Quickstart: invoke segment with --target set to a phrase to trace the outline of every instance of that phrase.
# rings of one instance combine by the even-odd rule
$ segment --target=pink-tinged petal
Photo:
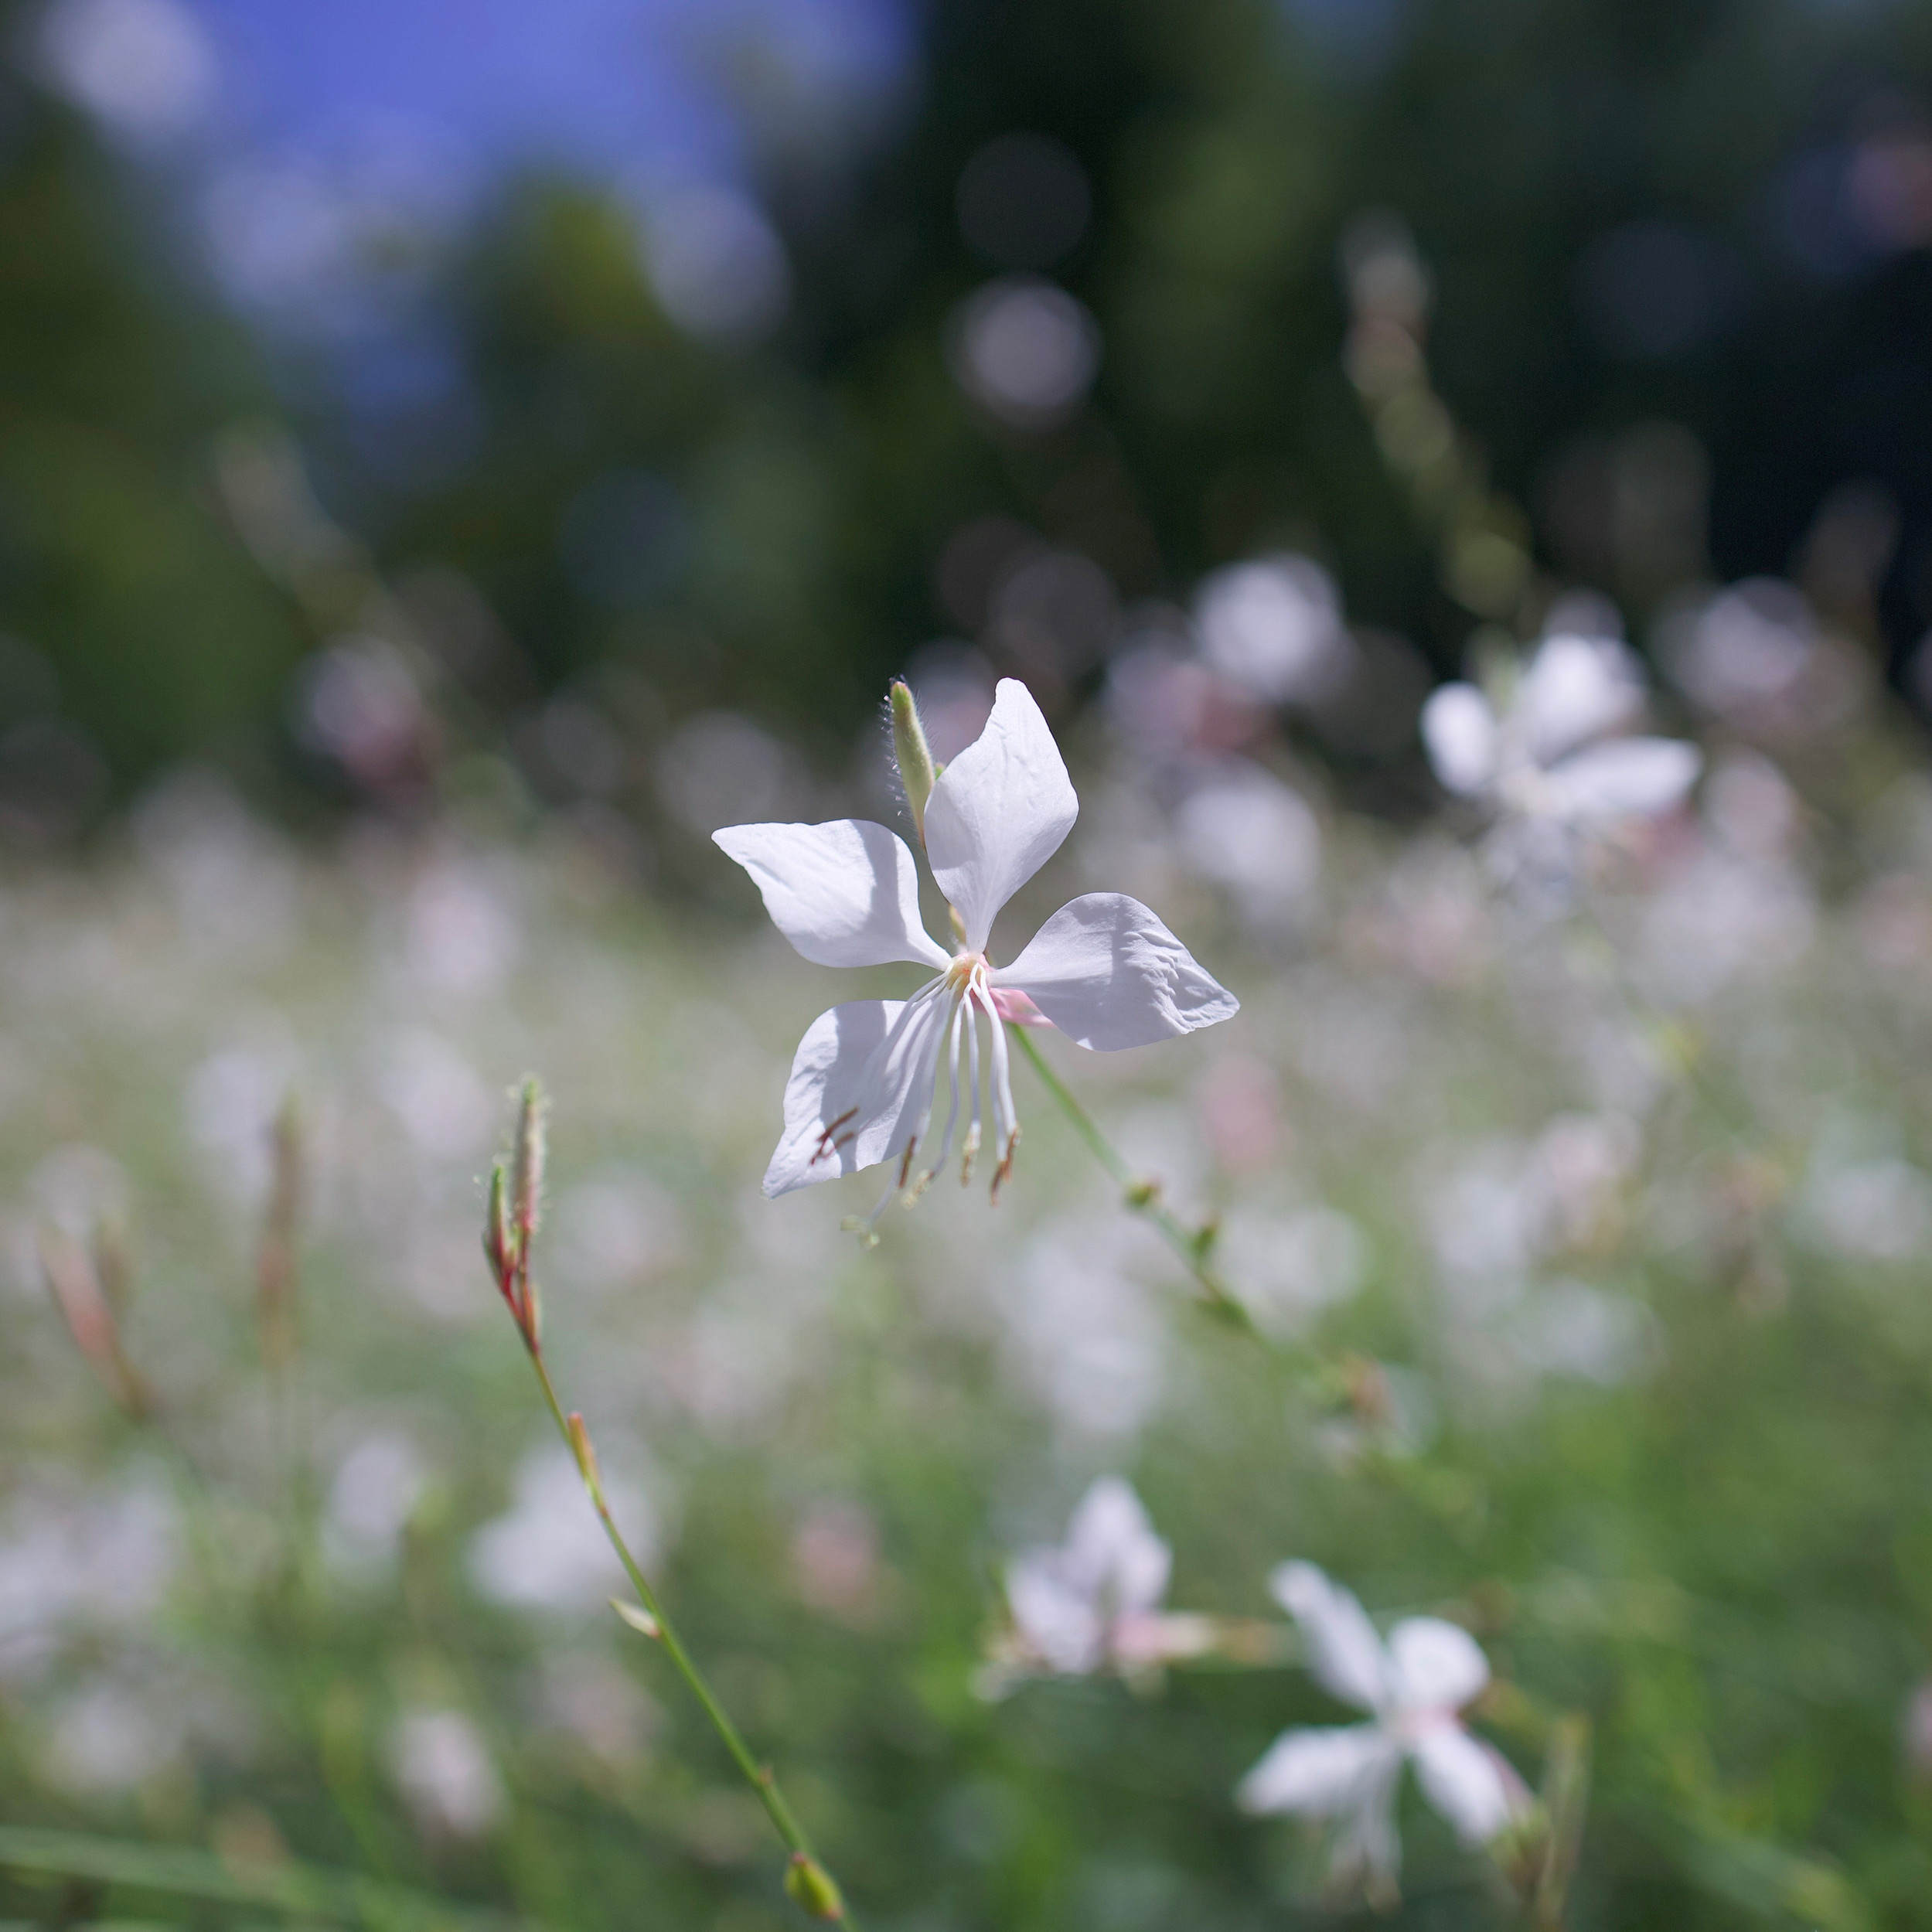
[[[1273,1595],[1295,1619],[1307,1650],[1310,1670],[1318,1682],[1338,1699],[1364,1709],[1380,1712],[1389,1703],[1391,1689],[1389,1661],[1383,1644],[1358,1600],[1312,1563],[1293,1562],[1278,1566],[1269,1579]]]
[[[966,925],[969,951],[983,952],[998,911],[1062,844],[1077,816],[1078,803],[1062,759],[1038,706],[1024,684],[1010,678],[998,683],[993,712],[979,738],[946,765],[935,784],[924,816],[926,850],[935,881]]]
[[[1702,755],[1692,744],[1658,738],[1632,738],[1613,741],[1579,752],[1563,760],[1544,775],[1548,810],[1576,824],[1601,823],[1622,819],[1658,816],[1675,809],[1687,796],[1701,770]]]
[[[1613,639],[1558,634],[1541,644],[1518,685],[1513,715],[1526,751],[1538,764],[1547,765],[1589,740],[1628,726],[1643,707],[1644,686],[1628,647]]]
[[[1115,1661],[1128,1670],[1197,1658],[1213,1653],[1221,1638],[1215,1618],[1199,1613],[1157,1613],[1126,1615],[1116,1619],[1109,1636],[1109,1646]]]
[[[713,834],[714,842],[751,875],[775,924],[805,959],[825,966],[861,966],[905,961],[944,968],[949,956],[924,931],[919,915],[917,875],[911,852],[895,833],[876,823],[846,819],[817,824],[760,823],[727,827]]]
[[[1105,1602],[1122,1613],[1152,1611],[1164,1595],[1171,1567],[1171,1547],[1155,1533],[1150,1518],[1131,1485],[1118,1477],[1104,1477],[1091,1485],[1072,1517],[1065,1551],[1068,1573],[1098,1602]]]
[[[1239,1808],[1251,1813],[1284,1813],[1314,1817],[1336,1817],[1354,1811],[1369,1794],[1392,1787],[1402,1760],[1402,1748],[1379,1725],[1371,1723],[1347,1727],[1297,1728],[1284,1733],[1242,1779],[1235,1792]]]
[[[1426,702],[1419,720],[1425,748],[1437,780],[1449,791],[1465,796],[1479,793],[1494,781],[1498,771],[1498,728],[1494,713],[1482,693],[1468,683],[1456,682],[1439,687]]]
[[[1051,1024],[1023,990],[996,986],[991,989],[994,1007],[999,1017],[1010,1024],[1045,1028]]]
[[[1465,1843],[1480,1845],[1493,1839],[1527,1810],[1528,1794],[1515,1771],[1498,1753],[1451,1720],[1426,1728],[1411,1744],[1411,1753],[1423,1791],[1432,1805],[1453,1825]]]
[[[1391,1693],[1395,1705],[1405,1709],[1457,1710],[1474,1699],[1490,1682],[1490,1668],[1481,1647],[1467,1630],[1444,1620],[1419,1617],[1399,1623],[1390,1633],[1387,1647],[1391,1663]]]
[[[932,1079],[935,1034],[945,1027],[948,1009],[943,1000],[930,997],[910,1002],[869,1000],[847,1003],[820,1015],[807,1031],[796,1055],[785,1097],[785,1130],[764,1179],[764,1192],[773,1198],[802,1186],[857,1172],[900,1153],[904,1137],[922,1111],[921,1076]]]
[[[1227,1020],[1239,1010],[1239,1001],[1201,968],[1183,945],[1147,907],[1122,894],[1096,893],[1072,900],[1049,918],[1016,960],[991,975],[996,986],[1023,990],[1050,1022],[1083,1046],[1109,1051],[1146,1044]]]

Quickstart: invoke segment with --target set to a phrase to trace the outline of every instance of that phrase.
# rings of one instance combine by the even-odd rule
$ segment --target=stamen
[[[854,1117],[860,1109],[856,1104],[822,1129],[818,1146],[807,1166],[815,1164],[820,1159],[826,1158],[839,1147],[854,1138],[856,1130],[840,1138],[838,1130]]]
[[[1010,1177],[1020,1133],[1010,1082],[1010,1059],[1003,1024],[993,1003],[990,984],[984,986],[982,993],[989,1012],[993,1034],[991,1077],[990,1082],[996,1103],[996,1117],[1002,1120],[1003,1153],[991,1186],[991,1199],[997,1204],[1000,1184]]]
[[[949,1058],[950,1105],[939,1153],[917,1180],[905,1204],[909,1208],[924,1193],[949,1160],[959,1110],[959,1068],[964,1002],[956,1000],[949,1020]]]
[[[969,1048],[969,1080],[971,1099],[969,1123],[963,1147],[961,1180],[963,1187],[969,1184],[974,1160],[981,1143],[980,1062],[977,1011],[969,998],[963,1003]]]

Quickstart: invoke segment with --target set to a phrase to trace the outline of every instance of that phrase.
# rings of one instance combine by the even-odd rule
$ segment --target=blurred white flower
[[[1120,1441],[1137,1434],[1157,1409],[1167,1388],[1169,1341],[1163,1309],[1130,1269],[1133,1251],[1143,1245],[1146,1232],[1133,1222],[1081,1216],[1050,1223],[1030,1239],[1014,1267],[1000,1272],[996,1288],[1003,1351],[1021,1383],[1038,1395],[1061,1432],[1074,1440]]]
[[[549,1658],[541,1665],[536,1696],[538,1719],[549,1729],[566,1734],[598,1763],[614,1770],[626,1769],[639,1761],[663,1717],[660,1709],[627,1670],[607,1657],[580,1653]]]
[[[1315,1679],[1337,1699],[1371,1714],[1370,1722],[1348,1727],[1299,1727],[1284,1733],[1239,1784],[1237,1801],[1249,1812],[1293,1814],[1334,1821],[1331,1869],[1337,1880],[1363,1885],[1373,1896],[1391,1894],[1401,1862],[1395,1798],[1404,1764],[1412,1763],[1425,1796],[1470,1845],[1488,1843],[1525,1813],[1530,1800],[1518,1777],[1500,1754],[1466,1730],[1457,1713],[1487,1685],[1490,1671],[1481,1648],[1462,1628],[1433,1617],[1406,1618],[1382,1641],[1357,1599],[1310,1563],[1283,1564],[1270,1579],[1273,1593],[1299,1625]]]
[[[1780,858],[1751,860],[1708,843],[1674,867],[1643,905],[1631,973],[1646,997],[1673,1008],[1708,1002],[1738,981],[1764,979],[1790,966],[1803,955],[1814,936],[1818,913],[1815,893],[1801,872]]]
[[[561,1198],[550,1216],[559,1276],[600,1292],[631,1286],[676,1262],[683,1251],[683,1218],[676,1201],[640,1171],[614,1170],[582,1182]]]
[[[185,1107],[191,1136],[210,1157],[210,1170],[215,1181],[235,1199],[253,1202],[264,1193],[270,1176],[272,1122],[289,1094],[295,1072],[295,1055],[286,1048],[257,1049],[237,1046],[220,1049],[199,1063],[189,1078]]]
[[[1662,1340],[1657,1320],[1641,1303],[1582,1282],[1563,1279],[1541,1289],[1511,1312],[1499,1337],[1522,1365],[1544,1374],[1569,1376],[1608,1388],[1628,1383],[1654,1368],[1661,1357]]]
[[[1236,1208],[1225,1218],[1218,1249],[1221,1263],[1228,1279],[1239,1283],[1243,1302],[1259,1327],[1283,1338],[1297,1334],[1321,1309],[1354,1295],[1365,1275],[1370,1253],[1368,1239],[1358,1222],[1335,1209],[1317,1207],[1283,1214]]]
[[[499,1819],[506,1806],[504,1791],[484,1739],[473,1722],[459,1710],[411,1709],[400,1716],[390,1741],[391,1774],[407,1804],[421,1826],[431,1831],[469,1838],[482,1835]]]
[[[1695,780],[1702,760],[1696,748],[1678,741],[1622,734],[1641,714],[1644,694],[1641,678],[1627,649],[1612,639],[1559,634],[1543,640],[1524,671],[1508,706],[1500,714],[1485,693],[1468,683],[1446,683],[1430,696],[1421,717],[1425,745],[1437,778],[1449,791],[1479,801],[1499,816],[1582,831],[1668,812],[1681,802]]]
[[[748,345],[768,335],[782,318],[790,298],[792,278],[784,246],[765,213],[747,193],[727,183],[693,184],[644,196],[639,227],[646,270],[664,313],[690,334],[729,346]]]
[[[1909,1162],[1893,1157],[1838,1162],[1828,1154],[1817,1163],[1807,1181],[1801,1204],[1802,1217],[1816,1240],[1840,1253],[1862,1260],[1900,1261],[1922,1256],[1932,1240],[1932,1177]]]
[[[1775,704],[1799,684],[1815,658],[1818,646],[1817,622],[1802,593],[1780,580],[1760,578],[1746,580],[1712,597],[1694,617],[1665,627],[1675,646],[1667,652],[1669,670],[1688,697],[1703,710],[1725,718],[1750,717]]]
[[[306,745],[336,761],[353,779],[376,789],[413,773],[422,751],[428,717],[422,693],[405,656],[387,639],[374,636],[345,635],[303,663],[298,674],[295,693],[298,731]]]
[[[179,1714],[128,1685],[110,1680],[94,1683],[66,1702],[59,1712],[46,1741],[46,1771],[53,1784],[74,1794],[97,1797],[119,1794],[138,1786],[178,1757],[187,1738]]]
[[[1293,925],[1306,911],[1320,878],[1322,838],[1314,814],[1297,792],[1257,765],[1230,758],[1187,794],[1174,813],[1175,843],[1187,868],[1228,890],[1251,924],[1264,932]]]
[[[516,908],[499,870],[459,860],[438,864],[423,874],[411,891],[407,908],[404,949],[405,971],[419,988],[434,993],[459,995],[489,991],[500,984],[516,963],[523,946]]]
[[[1333,579],[1321,567],[1304,556],[1286,553],[1222,568],[1203,580],[1194,595],[1194,615],[1205,662],[1244,696],[1266,703],[1309,702],[1327,696],[1347,673],[1351,642],[1342,621],[1340,597]]]
[[[874,1516],[859,1503],[830,1497],[813,1503],[793,1535],[791,1549],[792,1575],[800,1599],[811,1607],[860,1623],[868,1620],[877,1607],[881,1578],[878,1527]]]
[[[993,414],[1021,428],[1039,430],[1053,428],[1071,417],[1084,400],[1098,370],[1101,346],[1099,327],[1089,312],[1072,295],[1053,284],[1031,278],[1012,278],[991,283],[968,299],[954,318],[951,334],[951,360],[959,387]]]
[[[420,1152],[431,1159],[455,1160],[474,1154],[485,1145],[492,1131],[496,1106],[490,1092],[462,1053],[443,1036],[424,1027],[397,1027],[380,1036],[375,1046],[374,1085]]]
[[[138,1477],[118,1491],[77,1497],[35,1487],[17,1496],[0,1521],[0,1676],[45,1656],[45,1646],[67,1627],[140,1624],[159,1610],[177,1561],[179,1535],[175,1512],[165,1491]]]
[[[321,1552],[326,1566],[336,1576],[356,1582],[379,1576],[394,1565],[405,1528],[423,1492],[426,1474],[420,1454],[409,1436],[399,1429],[379,1427],[358,1438],[339,1461],[330,1483],[321,1529]]]
[[[1031,1549],[1008,1562],[1004,1583],[1012,1626],[997,1647],[981,1688],[996,1694],[1028,1674],[1085,1675],[1109,1668],[1130,1673],[1153,1669],[1164,1662],[1201,1654],[1213,1643],[1213,1625],[1204,1617],[1161,1611],[1171,1566],[1171,1548],[1157,1535],[1134,1489],[1119,1477],[1105,1477],[1092,1484],[1073,1515],[1064,1545]]]
[[[700,836],[710,837],[738,811],[774,812],[798,809],[809,799],[809,782],[795,755],[755,722],[732,712],[699,713],[679,726],[659,754],[656,778],[657,792],[667,809],[690,830]]]
[[[193,12],[175,0],[56,0],[42,25],[42,49],[56,83],[70,97],[121,135],[141,144],[169,140],[191,131],[213,103],[218,77],[213,49]]]
[[[513,1480],[512,1509],[481,1528],[470,1540],[467,1564],[474,1586],[487,1600],[512,1608],[567,1612],[591,1608],[625,1586],[624,1573],[585,1493],[574,1457],[560,1444],[543,1444],[521,1460]],[[659,1546],[656,1515],[639,1490],[607,1468],[604,1484],[610,1508],[639,1564],[649,1568]]]
[[[752,874],[775,923],[806,959],[835,966],[922,963],[937,973],[908,1000],[863,1000],[833,1008],[813,1024],[798,1050],[785,1096],[785,1130],[763,1181],[771,1197],[896,1159],[899,1172],[873,1212],[873,1223],[898,1193],[921,1191],[949,1161],[959,1113],[961,1049],[967,1050],[966,1172],[981,1139],[980,1018],[988,1022],[990,1048],[987,1091],[998,1146],[994,1192],[1009,1171],[1017,1137],[1004,1022],[1049,1022],[1083,1046],[1109,1051],[1178,1035],[1232,1017],[1239,1005],[1147,908],[1119,894],[1088,894],[1060,908],[1010,966],[993,968],[986,950],[998,912],[1065,842],[1078,808],[1065,765],[1038,704],[1021,683],[1004,680],[981,737],[945,766],[924,809],[924,841],[934,878],[956,913],[959,950],[950,956],[922,927],[915,860],[905,843],[884,826],[850,819],[819,825],[742,824],[717,832],[714,842]],[[952,1104],[939,1150],[915,1178],[914,1160],[925,1150],[942,1053],[948,1061]]]

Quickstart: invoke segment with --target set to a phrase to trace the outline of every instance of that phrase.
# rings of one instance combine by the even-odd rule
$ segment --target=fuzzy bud
[[[567,1429],[570,1443],[583,1481],[593,1495],[601,1495],[601,1473],[596,1455],[581,1412],[572,1411],[567,1419]]]
[[[608,1599],[613,1610],[629,1627],[653,1640],[662,1641],[663,1630],[657,1617],[642,1607],[618,1598]]]
[[[49,1226],[39,1229],[37,1244],[43,1279],[79,1350],[112,1397],[130,1416],[138,1418],[149,1412],[146,1392],[124,1354],[115,1312],[100,1278],[94,1257],[62,1231]]]
[[[829,1873],[815,1859],[802,1852],[793,1853],[785,1876],[785,1889],[788,1895],[812,1918],[823,1921],[838,1921],[844,1918],[844,1907],[840,1889]]]
[[[520,1261],[526,1262],[530,1241],[538,1227],[547,1152],[547,1122],[548,1102],[536,1076],[526,1078],[521,1089],[513,1155],[513,1184],[511,1206]]]
[[[903,680],[894,680],[890,688],[889,702],[894,755],[905,793],[920,843],[925,844],[924,813],[938,775],[911,688]]]
[[[490,1178],[486,1226],[483,1235],[483,1250],[499,1286],[511,1271],[512,1249],[507,1218],[506,1167],[499,1160],[493,1164]]]

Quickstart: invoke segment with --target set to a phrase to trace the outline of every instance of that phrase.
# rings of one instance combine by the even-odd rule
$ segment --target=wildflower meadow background
[[[0,1927],[769,1928],[833,1920],[894,1932],[1932,1927],[1932,24],[1896,0],[574,0],[269,8],[230,0],[9,0],[0,20]],[[932,974],[1011,1062],[963,1188],[965,1125],[922,1191],[949,1100],[942,1024],[921,1092],[859,1065],[787,1091],[801,1037],[838,1001],[908,1001]],[[844,838],[799,915],[763,826],[854,819],[902,841],[929,941],[813,963],[876,882]],[[1081,894],[1130,894],[1082,1007],[1153,1044],[1092,1052],[995,990],[1027,937]],[[1031,854],[949,889],[1013,898],[983,949],[934,882],[966,821]]]

